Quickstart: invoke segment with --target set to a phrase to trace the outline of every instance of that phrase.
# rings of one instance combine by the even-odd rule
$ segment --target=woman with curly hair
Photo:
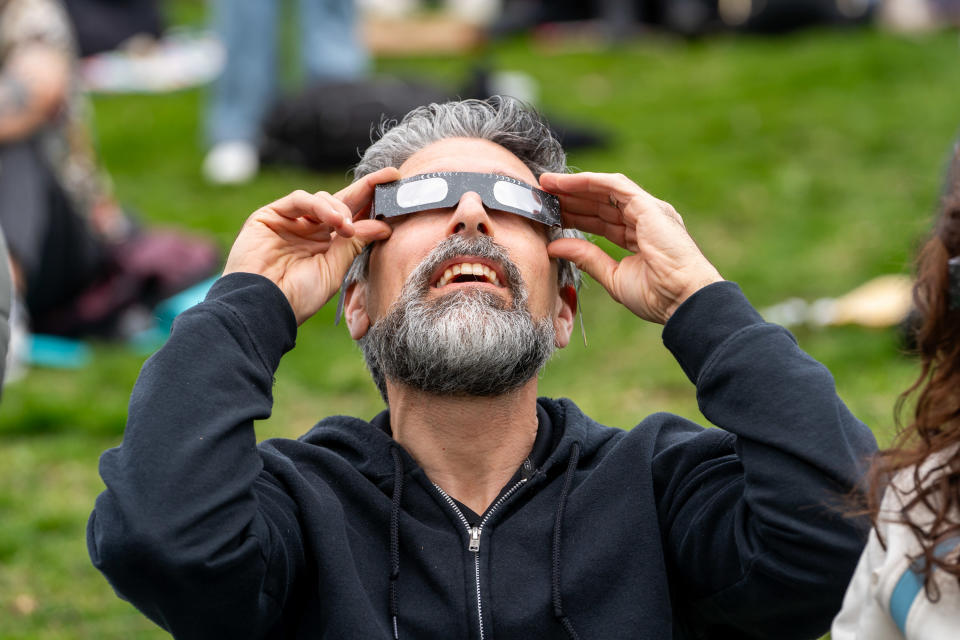
[[[915,382],[900,396],[897,406],[898,417],[908,414],[908,401],[913,408],[907,428],[901,430],[892,447],[878,454],[869,475],[868,509],[875,524],[832,630],[832,640],[955,639],[960,637],[960,142],[954,149],[940,212],[933,233],[919,254],[913,298],[919,320],[915,337],[922,368]]]

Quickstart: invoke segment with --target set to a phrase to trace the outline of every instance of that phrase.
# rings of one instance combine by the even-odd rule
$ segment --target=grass
[[[498,45],[486,55],[378,60],[378,71],[427,77],[454,89],[478,61],[530,74],[540,86],[540,105],[550,117],[603,128],[613,141],[607,148],[573,153],[570,162],[583,170],[620,171],[677,207],[704,251],[727,278],[738,281],[758,308],[794,295],[809,298],[838,295],[875,275],[908,270],[910,257],[928,227],[935,206],[943,164],[958,123],[955,93],[958,50],[954,32],[910,39],[866,30],[808,32],[782,38],[721,38],[692,43],[653,38],[608,50],[546,47],[524,38]],[[115,595],[86,559],[84,523],[101,485],[96,468],[99,452],[120,442],[129,392],[145,355],[122,346],[98,344],[94,364],[79,373],[37,369],[4,390],[0,416],[0,638],[159,638],[165,635]],[[240,189],[210,187],[199,178],[201,91],[153,96],[100,96],[94,101],[100,151],[121,199],[151,224],[178,227],[209,235],[226,251],[243,220],[256,207],[296,188],[336,190],[346,182],[346,170],[322,174],[275,167]],[[570,396],[600,422],[628,428],[652,411],[669,410],[701,421],[692,387],[660,343],[659,327],[644,324],[610,302],[603,289],[591,281],[582,294],[589,347],[576,340],[549,365],[541,383],[544,395]],[[277,375],[275,415],[258,426],[260,437],[297,436],[330,412],[372,416],[382,405],[344,328],[334,328],[329,308],[301,327],[297,349],[285,358]],[[915,363],[902,354],[895,332],[850,328],[796,331],[801,346],[833,371],[841,396],[884,442],[890,440],[894,399],[914,375]]]

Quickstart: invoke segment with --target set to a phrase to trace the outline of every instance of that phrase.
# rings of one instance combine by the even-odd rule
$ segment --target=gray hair
[[[500,145],[520,159],[538,179],[543,172],[567,172],[565,152],[543,117],[532,107],[511,97],[494,96],[486,100],[472,99],[431,104],[414,109],[399,121],[385,121],[380,125],[378,138],[368,147],[354,171],[354,178],[358,179],[385,167],[398,167],[416,152],[440,140],[457,137],[485,139]],[[370,250],[373,245],[368,245],[349,268],[341,286],[341,306],[344,292],[355,283],[365,281],[368,275]],[[558,283],[561,288],[572,286],[579,289],[582,274],[573,263],[560,259],[558,263]],[[578,230],[550,227],[547,238],[551,241],[564,237],[584,238]]]
[[[386,120],[379,126],[379,138],[368,147],[354,171],[355,180],[382,168],[393,166],[398,167],[416,152],[440,140],[457,137],[485,139],[500,145],[515,155],[538,177],[544,172],[563,172],[567,170],[565,152],[546,122],[533,108],[520,101],[509,97],[495,96],[487,100],[472,99],[422,106],[410,111],[400,122]]]

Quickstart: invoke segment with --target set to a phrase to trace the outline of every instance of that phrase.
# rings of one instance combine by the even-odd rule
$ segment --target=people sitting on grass
[[[903,416],[910,406],[913,414],[893,445],[879,454],[870,472],[869,510],[874,526],[831,633],[833,640],[885,640],[904,639],[944,640],[956,637],[960,622],[960,143],[955,147],[940,212],[931,237],[920,252],[914,289],[915,321],[913,340],[921,362],[920,376],[903,395],[899,408]]]
[[[859,556],[868,525],[833,508],[862,478],[861,463],[875,451],[875,439],[838,398],[829,372],[799,349],[789,331],[764,322],[735,284],[724,280],[694,243],[677,211],[621,174],[567,173],[565,153],[536,113],[510,98],[432,104],[412,111],[365,150],[352,184],[335,194],[294,192],[256,210],[242,226],[220,278],[202,303],[180,315],[165,346],[146,363],[134,390],[123,444],[103,454],[100,469],[106,485],[88,524],[89,554],[117,592],[176,637],[527,638],[817,637],[827,629]],[[664,412],[647,417],[630,431],[599,425],[568,399],[538,398],[538,376],[554,349],[566,347],[575,326],[579,276],[577,264],[642,321],[663,324],[663,340],[693,384],[711,429]],[[340,289],[349,334],[357,341],[388,409],[370,419],[329,416],[298,440],[256,441],[254,422],[271,414],[273,375],[302,325]],[[618,262],[576,230],[603,236],[628,252]]]
[[[0,224],[9,246],[15,294],[12,315],[14,357],[25,357],[20,346],[28,330],[74,336],[87,334],[112,335],[123,331],[122,312],[135,304],[159,300],[206,278],[218,263],[212,243],[174,236],[139,233],[114,199],[97,164],[87,123],[88,107],[78,85],[75,44],[68,17],[58,0],[0,0]]]

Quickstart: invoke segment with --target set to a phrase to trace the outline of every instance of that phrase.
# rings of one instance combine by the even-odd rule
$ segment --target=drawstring
[[[554,613],[570,640],[580,640],[569,619],[564,613],[560,588],[560,560],[561,530],[565,505],[580,456],[580,444],[574,442],[570,450],[570,456],[557,508],[552,545],[552,597]],[[399,524],[400,508],[403,484],[403,462],[396,446],[391,446],[391,453],[394,463],[394,483],[390,521],[390,559],[391,563],[389,579],[389,608],[394,640],[399,640],[398,621],[398,601],[397,584],[399,576],[400,559],[399,542]]]
[[[553,539],[552,554],[552,595],[554,614],[564,629],[570,640],[580,640],[569,619],[564,613],[560,588],[560,562],[561,528],[565,505],[579,459],[580,449],[579,443],[574,442],[571,447],[570,459],[565,473],[563,485],[557,508]]]
[[[390,559],[391,563],[389,579],[389,612],[391,620],[394,640],[399,640],[398,625],[398,605],[397,584],[399,576],[400,557],[399,544],[399,519],[403,480],[403,463],[399,452],[395,446],[391,446],[391,452],[394,463],[394,484],[390,520]]]

